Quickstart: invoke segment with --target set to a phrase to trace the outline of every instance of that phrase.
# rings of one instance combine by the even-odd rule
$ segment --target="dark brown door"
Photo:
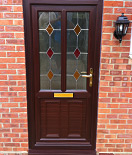
[[[97,25],[97,21],[102,22],[101,19],[97,20],[97,4],[95,5],[55,5],[49,4],[51,5],[32,5],[30,15],[31,19],[30,28],[31,35],[29,39],[31,39],[30,56],[27,53],[27,81],[28,90],[29,136],[29,153],[44,153],[50,154],[57,153],[65,153],[56,151],[62,150],[67,150],[66,154],[72,153],[77,154],[76,150],[83,150],[86,154],[88,150],[95,150],[96,140],[97,107],[98,89],[98,78],[100,37],[100,33],[101,22]],[[97,37],[99,43],[95,44]],[[31,70],[28,65],[29,64],[32,68]],[[32,69],[32,75],[29,73]],[[93,151],[91,154],[96,152]]]

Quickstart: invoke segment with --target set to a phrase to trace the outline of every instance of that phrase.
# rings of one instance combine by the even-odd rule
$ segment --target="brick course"
[[[100,77],[99,100],[98,118],[97,139],[97,152],[115,152],[114,155],[128,154],[131,155],[132,153],[132,145],[131,147],[132,139],[132,79],[131,77],[132,73],[131,69],[132,69],[131,62],[128,57],[130,50],[130,44],[131,30],[129,27],[128,33],[123,39],[121,44],[115,39],[113,35],[114,27],[114,23],[118,17],[123,11],[128,17],[132,22],[132,1],[122,0],[117,1],[115,0],[104,0],[104,7],[103,19],[102,38],[101,63]],[[24,37],[22,4],[22,0],[0,0],[0,155],[4,155],[7,154],[11,155],[18,154],[26,155],[28,148],[27,116],[26,89],[25,64],[25,58]],[[104,153],[100,154],[101,155],[105,155]]]

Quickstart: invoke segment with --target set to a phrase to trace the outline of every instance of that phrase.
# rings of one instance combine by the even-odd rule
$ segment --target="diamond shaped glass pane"
[[[54,29],[53,28],[51,25],[50,23],[46,29],[49,35],[51,35]]]
[[[53,54],[53,52],[51,48],[50,47],[48,51],[47,52],[47,56],[48,54],[49,58],[51,58]]]
[[[80,75],[80,73],[76,70],[74,74],[74,77],[77,81]]]
[[[53,74],[51,70],[50,70],[47,75],[50,80],[53,78]]]
[[[77,48],[74,52],[75,57],[78,58],[80,54],[79,48],[78,50]]]
[[[79,27],[78,23],[74,29],[74,33],[75,31],[76,35],[80,35],[79,34],[81,30],[80,25]]]

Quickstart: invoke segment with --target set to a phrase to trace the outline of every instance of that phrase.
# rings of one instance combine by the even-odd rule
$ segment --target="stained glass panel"
[[[49,24],[46,29],[46,31],[47,31],[49,35],[51,35],[54,29],[53,28],[51,25],[52,24]]]
[[[59,12],[39,12],[39,44],[40,62],[40,89],[49,90],[60,90],[61,88],[61,47],[61,13]]]
[[[79,74],[78,70],[76,70],[73,76],[74,76],[74,77],[77,81],[80,76],[80,72]]]
[[[76,58],[77,59],[80,55],[80,50],[77,48],[74,52],[74,54]]]
[[[81,31],[81,29],[79,25],[77,24],[74,29],[74,33],[75,31],[76,35],[80,35],[79,34]]]
[[[66,75],[67,79],[66,82],[66,86],[68,90],[86,90],[87,86],[87,79],[81,77],[81,72],[83,71],[87,72],[87,68],[88,48],[88,39],[89,21],[89,12],[68,12],[67,15],[67,71]]]

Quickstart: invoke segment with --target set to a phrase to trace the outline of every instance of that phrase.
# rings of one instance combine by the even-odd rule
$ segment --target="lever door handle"
[[[92,76],[92,74],[88,75],[82,75],[82,77],[89,78],[93,77]]]
[[[84,71],[82,72],[81,73],[81,74],[85,74],[88,73]]]
[[[88,75],[80,75],[85,78],[89,78],[89,87],[92,87],[93,79],[93,68],[90,68],[90,74]],[[87,73],[85,72],[80,72],[83,73]]]

